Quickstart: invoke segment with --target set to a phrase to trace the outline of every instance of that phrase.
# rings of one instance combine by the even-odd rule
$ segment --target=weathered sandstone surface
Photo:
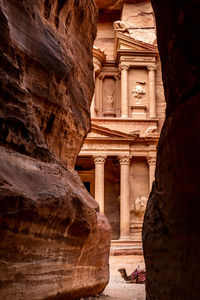
[[[108,281],[108,261],[110,234],[110,227],[105,217],[98,212],[98,205],[85,190],[77,174],[73,169],[77,154],[90,127],[89,108],[93,92],[92,46],[96,33],[97,14],[93,1],[83,0],[79,1],[73,0],[66,1],[37,0],[33,1],[14,0],[6,1],[0,0],[0,21],[1,33],[0,54],[1,58],[0,71],[0,200],[0,299],[74,299],[80,296],[95,294],[103,290]]]
[[[162,64],[163,78],[167,107],[167,117],[161,135],[158,150],[156,177],[148,203],[144,222],[143,235],[144,252],[147,271],[147,282],[146,286],[147,298],[157,300],[185,299],[189,300],[198,299],[200,294],[199,282],[200,274],[199,254],[200,242],[200,154],[200,119],[199,114],[200,106],[199,102],[200,96],[200,65],[198,44],[200,38],[198,13],[200,9],[199,1],[182,1],[152,0],[157,24],[158,42]]]

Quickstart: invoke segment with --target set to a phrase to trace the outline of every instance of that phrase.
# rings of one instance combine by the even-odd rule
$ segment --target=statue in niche
[[[131,207],[131,212],[133,212],[136,214],[134,215],[141,216],[144,214],[146,208],[147,198],[144,196],[140,197],[137,197],[134,203]]]
[[[113,111],[114,109],[114,90],[112,89],[110,89],[106,92],[104,92],[105,98],[105,105],[106,111]]]
[[[137,100],[136,99],[136,104],[142,104],[141,98],[142,98],[145,93],[146,95],[146,92],[144,88],[143,89],[143,85],[145,85],[145,82],[141,81],[137,81],[139,82],[136,82],[136,85],[134,89],[130,91],[134,94],[134,96]]]

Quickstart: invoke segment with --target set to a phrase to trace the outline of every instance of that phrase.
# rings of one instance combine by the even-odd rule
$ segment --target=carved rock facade
[[[1,102],[0,121],[1,131],[0,201],[0,232],[1,236],[0,251],[0,299],[34,299],[55,298],[74,299],[80,296],[95,294],[103,290],[108,281],[108,263],[110,232],[110,227],[104,216],[98,212],[98,205],[85,190],[77,174],[73,169],[77,154],[90,127],[89,110],[93,92],[93,82],[92,49],[96,31],[97,14],[93,1],[42,1],[22,1],[15,0],[11,1],[0,1],[1,27],[1,43],[0,47],[1,63]]]
[[[149,43],[149,35],[155,36],[155,25],[153,17],[153,12],[150,1],[138,1],[131,3],[131,1],[118,1],[119,7],[114,12],[111,7],[103,7],[99,12],[99,21],[97,25],[97,36],[93,50],[95,71],[95,93],[91,107],[91,117],[92,127],[79,154],[76,167],[84,183],[90,192],[100,204],[100,210],[105,213],[112,227],[112,244],[114,248],[121,240],[134,248],[142,250],[142,223],[147,200],[154,176],[156,160],[156,146],[165,114],[165,104],[161,76],[160,61],[157,47],[155,43]],[[144,32],[141,38],[136,40],[133,35],[137,27],[143,28]],[[101,167],[96,158],[102,159]],[[104,0],[96,2],[103,4]],[[145,15],[143,20],[141,15]]]

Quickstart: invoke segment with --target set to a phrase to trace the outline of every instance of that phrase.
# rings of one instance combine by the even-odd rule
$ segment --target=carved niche
[[[135,67],[130,70],[130,75],[129,84],[130,88],[129,93],[131,101],[131,105],[130,107],[133,119],[146,119],[147,103],[148,89],[147,80],[148,80],[146,68],[140,67],[142,68],[135,68]]]
[[[132,91],[131,91],[134,95],[135,99],[136,97],[136,103],[134,104],[142,104],[142,98],[144,94],[145,96],[146,92],[146,91],[144,87],[145,83],[144,81],[138,81],[137,80],[136,85]]]
[[[116,82],[114,76],[108,76],[110,77],[105,77],[103,83],[103,115],[109,117],[115,117],[116,115]]]

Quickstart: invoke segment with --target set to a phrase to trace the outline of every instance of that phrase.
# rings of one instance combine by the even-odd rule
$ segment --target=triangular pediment
[[[118,52],[122,51],[124,55],[127,52],[125,51],[130,52],[130,50],[133,56],[134,52],[138,55],[139,54],[143,55],[146,54],[154,56],[158,54],[158,50],[156,46],[140,41],[137,40],[131,37],[120,32],[117,32],[115,38],[115,51]]]
[[[135,140],[138,136],[138,134],[129,134],[119,131],[110,129],[103,126],[92,124],[91,126],[91,130],[88,134],[86,140],[117,140]]]

